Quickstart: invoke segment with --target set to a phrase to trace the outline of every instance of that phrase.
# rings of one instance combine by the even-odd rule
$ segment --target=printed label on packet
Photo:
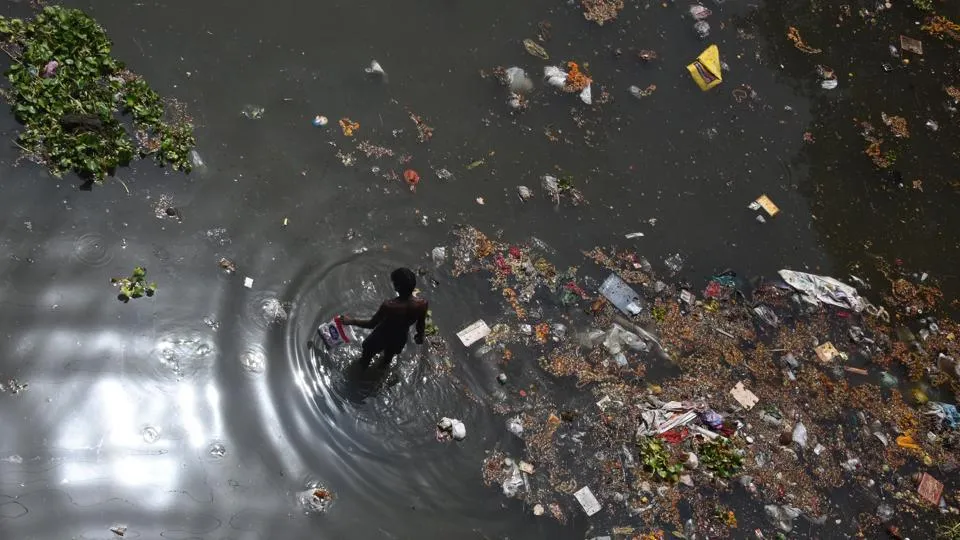
[[[349,343],[351,340],[343,325],[340,317],[336,316],[330,321],[321,325],[317,330],[328,349],[334,349],[345,343]]]

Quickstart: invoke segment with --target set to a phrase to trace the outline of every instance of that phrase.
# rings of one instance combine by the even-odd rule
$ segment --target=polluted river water
[[[496,375],[454,335],[477,319],[495,320],[504,310],[500,293],[483,281],[435,267],[430,250],[453,242],[451,230],[464,223],[515,242],[537,238],[559,267],[583,264],[582,251],[613,245],[641,252],[660,272],[701,285],[718,269],[732,267],[743,276],[773,275],[782,267],[844,277],[874,257],[902,258],[940,278],[944,292],[957,291],[952,254],[956,241],[955,187],[935,182],[953,155],[945,147],[955,124],[939,86],[919,81],[903,108],[940,119],[937,140],[915,143],[928,189],[913,190],[909,163],[898,178],[874,170],[846,110],[893,110],[899,103],[843,80],[833,93],[817,88],[816,68],[784,37],[794,18],[807,23],[806,40],[838,41],[828,15],[730,0],[710,5],[712,34],[699,38],[686,4],[629,2],[617,19],[600,26],[583,19],[581,7],[567,2],[424,3],[372,1],[275,4],[70,2],[102,23],[114,42],[114,55],[144,76],[160,94],[184,101],[194,120],[202,164],[188,176],[141,161],[87,192],[76,177],[53,178],[41,167],[20,161],[12,143],[0,152],[4,265],[0,274],[0,379],[28,385],[0,395],[0,531],[12,538],[115,538],[181,538],[583,538],[591,522],[573,502],[566,521],[533,517],[527,507],[482,484],[481,464],[492,447],[516,444],[492,406]],[[338,313],[369,316],[392,291],[388,273],[398,265],[426,269],[420,283],[449,352],[446,370],[412,342],[385,376],[352,375],[350,364],[360,353],[356,341],[330,353],[316,344],[316,327]],[[543,66],[577,61],[593,77],[593,106],[541,82]],[[865,87],[906,74],[884,72],[888,46],[855,33],[849,45],[866,67]],[[157,295],[121,304],[108,280],[141,264],[158,284]],[[704,93],[684,67],[713,42],[726,65],[721,86]],[[525,112],[512,112],[494,70],[515,65],[526,69],[534,83]],[[586,202],[556,204],[540,185],[544,174],[569,177]],[[434,424],[445,415],[463,420],[469,433],[463,443],[437,443]],[[747,204],[766,193],[781,211],[761,224]],[[528,54],[521,42],[541,33],[549,62]],[[309,495],[316,488],[334,493],[328,508],[313,508]],[[0,115],[0,134],[12,141],[19,127],[9,114]],[[912,27],[910,13],[890,13],[884,25]],[[836,52],[834,70],[853,73],[852,59]],[[360,125],[353,137],[346,137],[337,122],[345,117]],[[831,532],[813,526],[793,533],[826,539]],[[10,16],[29,16],[26,3],[9,3]],[[414,190],[402,178],[408,168],[420,173]],[[656,91],[637,100],[627,89],[632,85]],[[655,61],[638,61],[638,50],[656,50]],[[374,57],[386,75],[365,73]],[[518,197],[518,185],[531,186],[532,199]],[[433,128],[426,138],[413,117]],[[917,137],[934,137],[916,122]]]

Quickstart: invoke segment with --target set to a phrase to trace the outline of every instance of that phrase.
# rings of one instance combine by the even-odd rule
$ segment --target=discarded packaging
[[[704,20],[700,20],[693,25],[693,29],[700,39],[705,39],[709,36],[710,30],[710,24]]]
[[[460,420],[446,417],[443,417],[437,425],[437,439],[441,441],[451,439],[459,441],[462,440],[466,437],[466,429],[464,424]]]
[[[365,73],[373,75],[383,76],[387,75],[384,70],[377,60],[372,60],[369,66],[364,69]]]
[[[523,473],[528,474],[534,474],[535,469],[532,464],[521,460],[519,463],[518,467]]]
[[[907,36],[901,35],[900,40],[901,49],[918,55],[923,55],[922,42],[916,39]]]
[[[715,45],[710,45],[707,49],[702,52],[693,63],[689,64],[687,68],[697,85],[704,91],[706,91],[718,85],[722,82],[721,66],[719,56],[719,48]]]
[[[464,329],[457,333],[458,338],[460,339],[464,346],[468,347],[478,341],[484,338],[490,334],[491,330],[487,324],[482,320],[478,320]]]
[[[318,332],[322,340],[328,349],[333,350],[341,345],[352,341],[351,334],[343,324],[341,316],[335,316],[332,320],[322,325],[318,328]]]
[[[747,411],[753,408],[759,400],[759,398],[743,385],[742,381],[736,384],[730,391],[730,393],[738,403],[740,403]]]
[[[544,69],[544,78],[550,85],[561,89],[565,86],[567,78],[567,73],[560,68],[555,66],[546,66]]]
[[[247,277],[245,277],[244,282],[244,287],[248,288],[252,288],[253,282],[254,282],[253,278]]]
[[[588,517],[595,514],[601,510],[601,506],[593,494],[589,487],[586,486],[574,493],[574,496],[581,505],[584,511]]]
[[[642,302],[639,295],[625,282],[617,274],[610,274],[600,286],[599,291],[603,296],[622,312],[628,315],[633,316],[640,314],[642,310]]]
[[[326,126],[329,121],[326,116],[318,115],[313,119],[312,123],[315,127],[319,127]]]
[[[591,87],[592,86],[588,85],[580,92],[579,96],[582,102],[588,105],[592,104],[592,94]]]
[[[689,12],[692,17],[696,20],[703,20],[707,18],[712,15],[712,11],[704,6],[702,5],[697,4],[689,6]]]
[[[517,187],[518,191],[519,198],[523,201],[529,200],[533,197],[533,193],[531,189],[526,186],[521,185]]]
[[[783,269],[778,272],[781,277],[788,285],[802,293],[802,298],[809,303],[816,305],[822,302],[838,307],[852,310],[859,313],[868,305],[859,295],[856,289],[833,278]]]
[[[507,428],[510,432],[518,437],[522,437],[522,435],[524,430],[523,426],[522,421],[519,416],[511,418],[507,421]]]
[[[523,40],[523,45],[526,51],[531,55],[538,58],[545,60],[549,60],[549,56],[546,50],[541,46],[531,39],[528,38]]]
[[[780,210],[766,194],[763,194],[748,206],[753,210],[758,210],[762,208],[770,217],[776,216]]]
[[[817,356],[821,362],[828,363],[833,361],[837,357],[841,355],[831,342],[826,342],[814,348]]]
[[[924,471],[921,477],[917,491],[921,498],[935,506],[939,506],[940,501],[944,487],[942,483]]]
[[[522,68],[518,67],[510,67],[505,70],[505,74],[508,86],[511,92],[522,93],[530,92],[533,88],[533,83]]]

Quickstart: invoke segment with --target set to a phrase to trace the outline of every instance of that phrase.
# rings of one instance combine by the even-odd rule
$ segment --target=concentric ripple
[[[113,255],[112,248],[104,236],[98,233],[88,233],[79,237],[74,243],[73,257],[78,261],[84,265],[92,267],[102,267],[110,263],[113,259]]]

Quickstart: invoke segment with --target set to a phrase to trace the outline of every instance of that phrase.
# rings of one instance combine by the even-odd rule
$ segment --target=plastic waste
[[[320,115],[316,115],[312,122],[313,126],[318,127],[326,126],[329,122],[327,117]]]
[[[956,405],[947,403],[931,401],[929,403],[930,410],[929,414],[932,414],[938,417],[944,425],[954,430],[960,429],[960,414]]]
[[[591,87],[592,86],[588,85],[580,92],[579,96],[582,102],[588,105],[592,104],[592,96]]]
[[[367,68],[364,69],[365,73],[382,77],[386,77],[386,73],[382,67],[379,62],[374,59]]]
[[[692,17],[696,20],[700,21],[705,19],[712,15],[712,11],[704,6],[702,5],[697,4],[689,6],[689,12]]]
[[[545,60],[549,60],[549,56],[546,50],[541,46],[531,39],[528,38],[523,40],[523,45],[526,51],[531,55],[538,58]]]
[[[703,20],[699,20],[692,26],[695,32],[699,38],[704,39],[708,37],[710,33],[710,25],[707,21]]]
[[[522,68],[514,66],[506,69],[505,74],[508,86],[512,92],[523,93],[530,92],[533,88],[533,82]]]
[[[517,187],[519,197],[523,201],[529,200],[529,199],[533,198],[533,193],[531,189],[526,186],[521,185]]]
[[[545,191],[552,197],[550,198],[555,198],[559,196],[559,181],[557,178],[550,175],[544,175],[542,178],[542,186]]]
[[[618,324],[613,324],[604,336],[602,344],[605,349],[612,355],[616,355],[622,352],[625,347],[637,350],[642,350],[646,347],[642,340],[635,334],[626,330]]]
[[[795,426],[793,430],[792,437],[792,441],[798,444],[801,448],[805,448],[807,444],[808,440],[808,435],[807,430],[804,424],[799,421]]]
[[[206,165],[204,161],[198,152],[193,148],[189,153],[189,157],[191,165],[194,170],[200,171],[204,169]]]
[[[718,85],[722,82],[722,69],[719,57],[719,48],[715,45],[711,45],[701,53],[694,62],[688,65],[687,68],[695,82],[704,92]],[[704,21],[699,21],[695,27],[702,25],[709,34],[709,24]],[[700,37],[707,37],[705,34]],[[699,35],[701,30],[697,30]]]
[[[335,349],[341,345],[352,341],[352,332],[342,324],[342,320],[340,316],[336,316],[331,320],[318,328],[318,332],[326,347],[330,350]]]
[[[800,509],[786,505],[781,506],[771,504],[764,507],[765,511],[768,516],[782,532],[791,532],[793,528],[793,522],[801,513]]]
[[[567,73],[560,68],[555,66],[546,66],[544,69],[544,78],[548,84],[557,88],[562,88],[566,85]]]
[[[623,313],[630,316],[635,316],[641,313],[643,309],[643,303],[639,295],[625,282],[616,274],[612,272],[604,281],[599,288],[599,292],[609,301]]]
[[[866,303],[859,295],[856,289],[831,277],[817,275],[783,269],[778,272],[782,279],[790,286],[800,292],[803,299],[812,304],[817,305],[824,303],[851,310],[858,313],[864,309]]]
[[[437,436],[438,440],[445,440],[451,438],[458,441],[463,440],[466,436],[466,428],[462,421],[453,418],[443,417],[437,425]]]
[[[520,488],[524,486],[524,482],[522,474],[518,467],[515,464],[511,463],[509,476],[502,482],[502,489],[505,496],[510,497],[516,496],[520,489]]]
[[[524,430],[522,422],[519,416],[508,419],[506,424],[508,431],[518,437],[522,437],[523,431]]]
[[[249,119],[261,119],[266,109],[248,104],[243,107],[241,111],[242,115]]]
[[[447,252],[445,247],[441,246],[436,246],[431,252],[431,257],[435,265],[438,266],[442,265],[446,260],[447,256]]]

